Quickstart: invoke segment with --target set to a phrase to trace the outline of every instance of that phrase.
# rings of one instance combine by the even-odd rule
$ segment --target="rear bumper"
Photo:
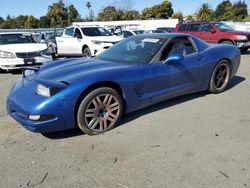
[[[7,108],[8,114],[24,127],[28,130],[32,132],[42,133],[51,132],[73,128],[75,127],[73,102],[57,98],[54,99],[50,98],[46,98],[38,95],[33,91],[26,88],[22,85],[23,79],[19,79],[15,84],[11,90],[7,100]],[[29,115],[41,115],[53,117],[51,119],[43,121],[33,121],[29,119]]]

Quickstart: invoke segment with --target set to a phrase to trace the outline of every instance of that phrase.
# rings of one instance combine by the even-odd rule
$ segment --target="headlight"
[[[46,49],[42,51],[39,53],[39,55],[44,56],[50,56],[51,52],[49,49]]]
[[[97,45],[99,45],[103,43],[103,41],[91,40],[91,42]]]
[[[248,40],[247,36],[242,35],[238,35],[235,37],[239,40]]]
[[[16,55],[10,52],[1,51],[0,49],[0,58],[16,58]]]
[[[42,83],[37,84],[36,92],[38,96],[39,95],[46,97],[50,97],[56,94],[61,91],[67,87],[68,87],[69,83],[61,81],[59,82],[47,81],[47,84],[45,85],[41,84]],[[47,86],[48,83],[49,86]]]
[[[36,91],[38,95],[40,95],[46,97],[50,97],[51,96],[51,92],[50,88],[45,86],[41,84],[38,84],[37,87],[37,91]]]

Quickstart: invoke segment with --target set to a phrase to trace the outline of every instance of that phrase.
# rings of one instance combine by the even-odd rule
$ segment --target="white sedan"
[[[19,69],[22,67],[40,67],[42,64],[47,63],[52,61],[52,58],[46,44],[39,43],[39,41],[29,33],[11,32],[12,33],[8,32],[9,33],[0,33],[0,70],[4,70],[6,71],[10,70]]]

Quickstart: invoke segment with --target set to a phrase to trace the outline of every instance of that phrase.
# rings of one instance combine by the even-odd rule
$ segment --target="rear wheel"
[[[226,40],[219,43],[223,44],[234,45],[234,43],[232,41]]]
[[[230,65],[228,61],[224,60],[222,60],[222,61],[218,63],[214,70],[210,79],[209,91],[212,93],[220,93],[224,91],[228,85],[230,79],[231,73]]]
[[[117,124],[123,113],[123,102],[121,96],[114,89],[106,87],[96,89],[91,92],[84,98],[80,104],[77,114],[77,122],[80,129],[87,134],[93,135],[105,132],[114,128]]]
[[[87,47],[85,47],[82,51],[82,56],[85,57],[91,57],[92,55],[90,49]]]

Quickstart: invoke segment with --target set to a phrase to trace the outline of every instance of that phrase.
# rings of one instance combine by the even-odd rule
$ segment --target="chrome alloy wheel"
[[[220,89],[225,87],[227,84],[229,80],[230,74],[230,69],[228,65],[229,64],[223,63],[221,64],[220,64],[216,71],[215,75],[214,82],[216,89]]]
[[[114,96],[110,94],[102,94],[97,96],[92,100],[90,101],[85,111],[84,118],[85,116],[85,122],[88,128],[96,132],[104,132],[109,129],[113,127],[119,117],[120,111],[120,105],[118,99]]]

